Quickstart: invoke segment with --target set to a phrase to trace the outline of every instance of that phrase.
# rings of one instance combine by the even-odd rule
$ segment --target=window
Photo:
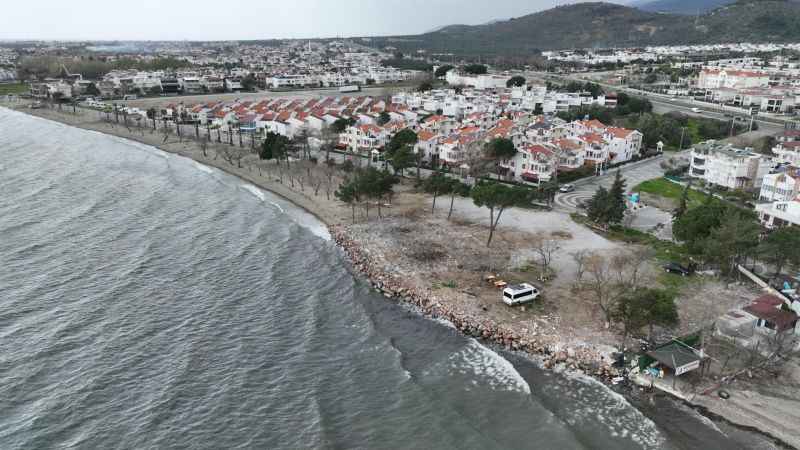
[[[515,299],[519,299],[524,297],[532,295],[532,291],[526,291],[519,293],[515,294],[513,298]]]

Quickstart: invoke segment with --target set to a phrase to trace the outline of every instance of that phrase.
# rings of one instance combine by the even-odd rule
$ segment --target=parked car
[[[680,275],[685,277],[690,275],[694,272],[691,269],[678,263],[672,262],[663,266],[665,272]]]
[[[575,188],[573,185],[569,184],[564,184],[559,189],[561,193],[567,193],[572,192],[576,189]]]
[[[518,305],[534,301],[540,296],[541,292],[533,285],[526,283],[516,285],[512,285],[505,288],[503,292],[503,299],[504,303],[510,306]]]

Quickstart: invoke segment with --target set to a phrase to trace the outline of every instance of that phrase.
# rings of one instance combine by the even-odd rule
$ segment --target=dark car
[[[684,277],[689,276],[694,272],[689,268],[677,263],[672,262],[662,266],[666,272],[684,276]]]

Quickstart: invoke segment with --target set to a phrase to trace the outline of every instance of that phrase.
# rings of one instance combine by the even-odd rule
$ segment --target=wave
[[[243,184],[245,185],[241,185],[242,188],[252,194],[261,201],[264,202],[266,198],[264,193],[259,189],[252,185],[248,184]]]
[[[464,348],[450,356],[451,368],[463,374],[474,374],[487,379],[489,384],[493,389],[500,390],[514,391],[530,395],[532,389],[521,375],[510,362],[492,350],[482,345],[474,339],[470,338]]]
[[[274,202],[271,202],[271,204],[277,208],[281,213],[285,213],[284,209],[278,204]]]
[[[211,168],[202,164],[195,162],[195,167],[202,172],[209,174],[213,174],[215,172]]]
[[[560,401],[558,405],[562,408],[559,414],[570,426],[581,428],[587,423],[597,423],[606,428],[610,436],[630,440],[643,448],[662,448],[665,443],[665,439],[654,422],[629,403],[625,397],[594,378],[584,374],[562,370],[557,374],[565,380],[551,386],[560,399],[569,399],[573,401]]]

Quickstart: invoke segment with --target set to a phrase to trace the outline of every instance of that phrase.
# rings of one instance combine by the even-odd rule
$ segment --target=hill
[[[715,9],[695,18],[674,14],[656,13],[610,3],[583,3],[556,7],[545,11],[513,19],[475,26],[459,25],[445,27],[437,31],[420,35],[374,38],[372,43],[382,46],[390,45],[407,52],[425,50],[430,53],[452,53],[464,56],[529,56],[542,50],[582,48],[635,47],[640,46],[743,42],[800,41],[800,3],[783,0],[741,0],[735,3]]]
[[[646,11],[653,12],[659,12],[679,14],[690,15],[702,14],[722,6],[733,3],[737,0],[640,0],[630,4],[630,6]]]

